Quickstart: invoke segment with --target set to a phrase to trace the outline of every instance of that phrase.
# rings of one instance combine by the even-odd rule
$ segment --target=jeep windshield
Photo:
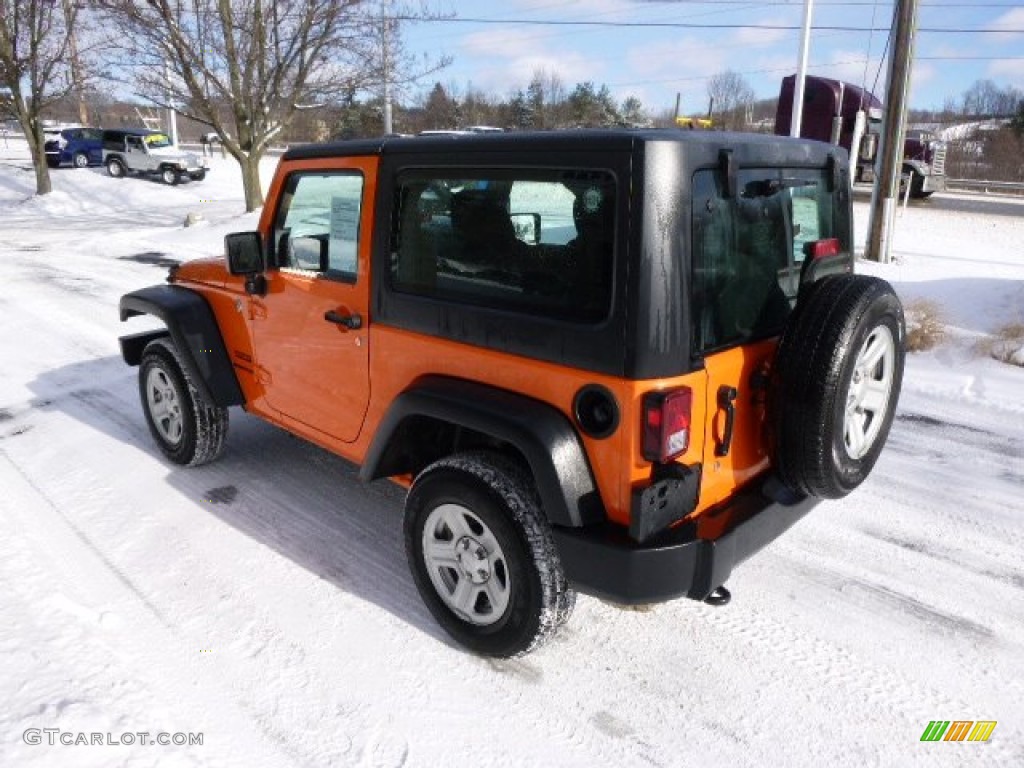
[[[171,142],[167,136],[163,134],[152,134],[144,137],[144,141],[148,148],[153,149],[165,148],[172,146]]]

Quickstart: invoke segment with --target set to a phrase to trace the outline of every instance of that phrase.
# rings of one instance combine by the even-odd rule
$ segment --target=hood
[[[149,153],[153,156],[162,158],[182,160],[192,166],[200,164],[198,155],[172,147],[163,147],[161,148],[149,148]]]
[[[172,267],[170,274],[173,282],[177,283],[184,282],[192,282],[223,287],[228,279],[228,274],[226,258],[222,256],[195,259],[183,263],[177,267]]]

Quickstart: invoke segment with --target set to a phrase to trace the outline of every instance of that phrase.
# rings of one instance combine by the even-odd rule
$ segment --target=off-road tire
[[[878,278],[860,275],[829,276],[804,289],[778,347],[770,388],[769,411],[775,466],[782,481],[797,493],[832,499],[844,497],[866,479],[884,446],[895,412],[902,379],[905,354],[905,323],[901,303],[889,284]]]
[[[177,185],[180,181],[180,175],[178,171],[170,167],[166,167],[160,170],[160,177],[163,183],[170,185]]]
[[[127,174],[127,170],[123,162],[119,158],[109,158],[106,162],[107,173],[112,177],[120,179],[124,178]]]
[[[933,194],[933,190],[925,191],[923,190],[925,180],[924,176],[915,171],[911,173],[910,182],[910,196],[915,199],[925,199],[929,197]]]
[[[54,169],[60,167],[60,161],[59,157],[48,156],[46,158],[46,163],[49,168]]]
[[[78,168],[87,168],[89,165],[89,159],[87,154],[83,152],[78,152],[73,156],[72,163],[73,167]]]
[[[198,466],[215,460],[223,451],[228,431],[229,419],[227,409],[207,403],[193,384],[173,343],[167,337],[151,341],[144,350],[139,371],[139,384],[141,401],[149,429],[161,451],[174,463],[189,466]],[[160,410],[161,406],[174,408],[173,414]]]
[[[197,172],[189,174],[191,180],[196,181],[204,181],[206,174],[206,170],[202,170]]]
[[[422,597],[437,621],[458,643],[481,655],[504,658],[525,654],[547,641],[570,616],[575,604],[575,592],[569,588],[532,480],[521,466],[495,453],[461,453],[435,462],[418,475],[406,500],[404,532],[407,555],[414,580]],[[437,527],[438,514],[454,510],[475,548],[479,541],[496,541],[502,565],[494,561],[489,580],[504,577],[508,595],[506,608],[497,615],[477,615],[475,620],[460,615],[452,605],[454,593],[443,597],[428,570],[427,540],[440,534],[450,537],[452,552],[461,538],[443,522]],[[451,582],[453,591],[468,577],[458,572],[455,562],[450,568],[438,568],[438,560],[431,559],[439,583]],[[484,611],[489,603],[485,587],[469,580],[464,582],[473,593],[474,610],[482,604]],[[423,536],[429,520],[435,533]],[[445,545],[439,537],[430,540]],[[487,550],[489,559],[496,553]]]

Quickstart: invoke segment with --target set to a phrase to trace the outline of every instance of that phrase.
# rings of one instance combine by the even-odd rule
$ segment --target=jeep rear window
[[[695,348],[704,352],[780,333],[798,291],[805,244],[822,239],[841,236],[836,204],[828,190],[824,173],[815,170],[743,169],[737,175],[737,196],[725,197],[721,174],[712,170],[698,171],[693,178],[693,322]]]
[[[419,171],[402,172],[398,181],[392,236],[391,288],[403,293],[581,323],[596,323],[604,319],[610,310],[615,224],[615,180],[611,173],[601,170],[497,170]]]

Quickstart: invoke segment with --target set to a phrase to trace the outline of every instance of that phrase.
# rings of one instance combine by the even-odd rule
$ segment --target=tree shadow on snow
[[[388,481],[362,482],[356,477],[359,467],[236,408],[230,409],[230,425],[226,448],[220,459],[203,467],[183,468],[166,460],[149,433],[139,400],[136,369],[127,369],[118,356],[70,364],[42,374],[30,385],[37,395],[32,407],[60,410],[88,427],[140,450],[139,462],[158,461],[166,468],[166,482],[182,495],[232,527],[344,591],[374,603],[423,632],[451,645],[420,599],[407,566],[402,532],[404,489]],[[131,509],[145,505],[145,499],[131,499],[124,506],[126,525],[130,525]],[[132,468],[111,467],[111,474],[122,474]]]

